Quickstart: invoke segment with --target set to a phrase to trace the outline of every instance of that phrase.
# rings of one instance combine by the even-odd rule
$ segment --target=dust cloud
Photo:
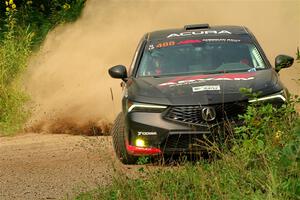
[[[208,23],[212,25],[245,25],[254,33],[261,44],[272,64],[276,55],[281,53],[295,56],[296,49],[300,44],[300,1],[296,0],[242,1],[208,1],[203,0],[195,1],[161,1],[157,0],[147,1],[88,0],[81,18],[73,24],[68,24],[58,27],[49,34],[40,51],[31,59],[30,66],[25,78],[25,87],[32,97],[32,106],[34,110],[29,125],[37,124],[41,125],[57,123],[61,119],[60,124],[66,124],[65,119],[81,126],[89,122],[103,123],[112,121],[120,110],[121,89],[119,80],[114,80],[109,77],[107,71],[109,67],[119,64],[129,66],[137,44],[142,35],[149,31],[158,29],[182,27],[186,24],[201,23]],[[110,88],[112,88],[114,95],[114,102],[111,97]]]

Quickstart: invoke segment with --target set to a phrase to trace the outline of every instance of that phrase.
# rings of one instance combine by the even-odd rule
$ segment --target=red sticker
[[[228,74],[208,75],[203,75],[185,76],[181,76],[168,81],[169,82],[162,83],[158,85],[160,86],[176,86],[180,85],[191,84],[205,81],[214,80],[220,80],[226,81],[231,80],[242,81],[253,80],[255,75],[255,72],[251,72],[247,73],[234,73]]]
[[[180,44],[187,44],[200,43],[203,41],[201,40],[183,40],[185,41],[181,41],[176,44],[182,45]]]

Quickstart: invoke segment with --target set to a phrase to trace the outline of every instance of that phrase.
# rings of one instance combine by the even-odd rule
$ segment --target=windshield
[[[215,74],[222,73],[241,72],[254,71],[267,68],[256,47],[251,43],[240,42],[239,40],[227,39],[220,41],[220,39],[204,39],[200,40],[170,41],[160,43],[159,42],[152,44],[151,43],[147,44],[136,76],[173,76],[185,74]]]

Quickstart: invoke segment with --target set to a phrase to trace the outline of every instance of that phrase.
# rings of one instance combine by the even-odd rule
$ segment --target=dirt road
[[[66,135],[59,135],[28,134],[10,138],[0,138],[0,200],[13,199],[59,199],[73,196],[78,192],[93,188],[97,186],[103,186],[112,181],[113,170],[122,171],[126,170],[126,174],[136,171],[137,166],[133,167],[123,166],[115,159],[111,142],[111,138],[107,136],[97,137],[74,136]]]

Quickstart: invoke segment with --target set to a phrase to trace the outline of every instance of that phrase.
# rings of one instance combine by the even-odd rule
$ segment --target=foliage
[[[36,1],[20,0],[8,0],[0,2],[0,46],[0,130],[0,135],[7,135],[19,130],[29,114],[29,111],[25,109],[25,104],[29,98],[21,89],[19,82],[19,78],[26,68],[28,60],[34,47],[38,47],[44,39],[47,33],[58,24],[68,22],[74,21],[80,14],[86,0],[55,0],[51,1],[45,0]]]
[[[28,28],[29,32],[34,33],[33,42],[33,47],[38,47],[44,39],[49,31],[59,24],[67,22],[72,22],[76,20],[80,15],[83,8],[85,4],[85,0],[41,0],[37,1],[23,0],[15,1],[15,3],[11,0],[7,3],[10,5],[11,1],[14,6],[16,11],[15,17],[18,22],[18,26],[24,28],[24,27]],[[0,19],[5,22],[6,16],[4,11],[8,9],[11,10],[11,6],[6,7],[6,4],[0,4],[0,9],[4,12],[1,12]],[[1,29],[6,30],[6,28],[2,25]]]
[[[23,93],[15,83],[16,83],[19,76],[26,68],[27,60],[31,52],[31,41],[33,36],[34,35],[27,30],[21,29],[16,25],[16,21],[15,16],[16,15],[15,4],[11,0],[7,5],[7,10],[6,15],[7,15],[5,27],[6,27],[6,31],[3,34],[3,38],[0,42],[1,46],[0,47],[0,133],[7,135],[6,134],[17,131],[21,126],[25,119],[28,113],[25,109],[24,104],[28,98],[26,94]]]
[[[148,156],[142,156],[138,158],[137,163],[139,165],[141,165],[149,163],[151,158]]]
[[[80,194],[76,199],[190,199],[290,199],[300,199],[300,121],[294,109],[294,105],[297,101],[293,100],[281,106],[275,107],[269,104],[263,105],[257,103],[249,106],[246,113],[239,118],[245,121],[243,125],[236,128],[233,135],[232,148],[225,150],[215,150],[218,158],[211,161],[203,159],[196,163],[186,163],[183,165],[157,169],[139,170],[142,178],[133,179],[121,174],[117,175],[110,186],[96,189],[90,192]]]

